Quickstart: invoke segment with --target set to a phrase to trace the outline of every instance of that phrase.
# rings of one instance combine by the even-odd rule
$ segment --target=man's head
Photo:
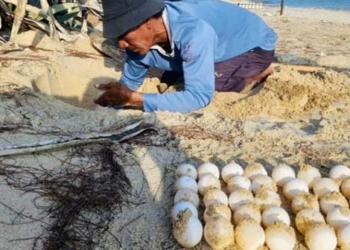
[[[157,15],[163,10],[164,6],[163,0],[102,0],[103,10],[104,10],[103,25],[103,35],[107,38],[115,38],[119,40],[119,46],[125,49],[128,49],[137,53],[142,54],[147,53],[148,49],[138,47],[151,46],[154,44],[149,45],[148,43],[153,43],[152,32],[151,32],[154,18],[158,17]]]

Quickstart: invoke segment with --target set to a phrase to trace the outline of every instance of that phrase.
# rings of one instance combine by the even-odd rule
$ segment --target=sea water
[[[350,12],[350,0],[284,0],[284,5],[287,6],[293,7],[310,8],[327,9],[344,10],[349,10]],[[251,0],[251,2],[255,2],[262,3],[267,6],[274,6],[279,5],[281,4],[281,0]]]

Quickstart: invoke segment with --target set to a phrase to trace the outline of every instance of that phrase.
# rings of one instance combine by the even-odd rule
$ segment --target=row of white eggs
[[[204,217],[205,226],[204,229],[204,237],[209,245],[214,249],[223,249],[234,244],[235,240],[238,246],[243,249],[256,249],[266,243],[269,248],[273,250],[278,249],[293,250],[296,241],[293,229],[289,227],[290,223],[290,219],[287,212],[278,206],[271,206],[263,211],[262,216],[260,210],[260,206],[251,200],[239,200],[240,197],[230,194],[231,201],[230,206],[233,212],[234,210],[233,223],[238,226],[235,229],[231,223],[231,209],[228,207],[229,201],[226,194],[221,190],[214,188],[207,191],[204,196],[203,201],[205,206]],[[240,189],[246,193],[250,193],[246,189]],[[254,241],[251,240],[252,235],[254,235]],[[265,232],[261,225],[265,226]]]
[[[322,214],[318,211],[314,209],[308,208],[303,209],[298,212],[295,219],[295,223],[298,230],[305,237],[305,241],[309,249],[331,250],[336,248],[337,244],[341,249],[350,249],[350,212],[348,208],[334,207],[327,215],[325,220]]]
[[[325,249],[333,249],[337,244],[337,238],[334,230],[338,231],[338,244],[346,249],[350,249],[350,236],[345,233],[349,231],[350,217],[350,210],[346,201],[339,204],[335,201],[326,200],[324,203],[321,198],[321,210],[327,217],[325,222],[323,215],[319,212],[320,208],[317,199],[313,194],[301,193],[294,198],[292,202],[292,208],[296,215],[296,227],[305,237],[305,241],[310,250],[319,249],[319,243],[325,241],[323,245]],[[258,205],[256,201],[252,201],[244,200],[243,205],[238,205],[234,212],[234,224],[239,226],[241,222],[247,218],[251,218],[259,224],[261,222],[266,229],[271,225],[278,222],[280,225],[273,227],[278,233],[279,243],[276,248],[270,246],[274,244],[268,241],[272,234],[266,240],[267,244],[271,249],[293,249],[295,242],[295,237],[292,233],[293,229],[289,228],[290,224],[290,219],[287,212],[278,205],[268,204],[264,207]],[[260,209],[264,209],[261,217],[260,213]],[[325,194],[322,198],[326,198],[329,194]],[[329,193],[330,197],[335,193]],[[329,226],[325,225],[327,220]],[[326,233],[329,237],[324,237]],[[260,234],[261,241],[263,236]],[[281,223],[285,225],[283,228]],[[333,196],[336,198],[339,196]]]
[[[297,179],[293,179],[294,171],[288,166],[282,165],[274,169],[272,175],[277,172],[283,170],[285,173],[287,168],[290,174],[285,176],[291,179],[279,185],[283,188],[284,195],[287,185],[294,189],[290,198],[291,202],[291,208],[296,215],[295,222],[297,228],[300,233],[305,236],[305,241],[309,249],[335,249],[337,245],[342,249],[350,249],[350,211],[347,199],[350,199],[350,170],[347,166],[341,165],[337,165],[330,170],[328,178],[322,177],[318,169],[307,165],[301,167],[297,175]],[[313,191],[313,194],[309,193],[309,189]],[[323,214],[326,216],[325,221]]]
[[[240,206],[233,214],[233,221],[231,218],[231,212],[226,204],[218,203],[214,203],[207,206],[204,216],[205,225],[204,232],[204,237],[209,245],[214,249],[224,249],[232,245],[236,242],[241,249],[257,249],[265,244],[272,250],[284,249],[285,250],[291,250],[294,248],[296,241],[294,230],[290,226],[290,219],[288,213],[283,209],[276,206],[272,206],[268,208],[261,214],[259,206],[254,203],[250,203]],[[206,220],[206,213],[211,210],[210,218]],[[235,230],[231,222],[232,220],[235,226],[236,224]],[[252,237],[254,237],[254,241],[251,241]]]
[[[342,199],[350,197],[350,177],[347,177],[346,166],[339,165],[331,169],[330,174],[334,179],[328,178],[322,178],[319,172],[316,168],[308,166],[301,169],[298,173],[298,177],[296,179],[293,169],[286,165],[280,165],[273,170],[272,174],[272,178],[268,176],[266,171],[262,165],[257,163],[249,166],[243,172],[243,168],[234,162],[225,166],[222,170],[222,178],[227,184],[227,189],[230,194],[229,203],[233,211],[237,205],[234,201],[245,195],[247,199],[254,199],[252,194],[240,189],[245,189],[254,193],[258,203],[271,202],[276,201],[275,205],[279,205],[280,201],[278,196],[275,192],[278,186],[283,187],[283,194],[288,200],[292,200],[297,194],[304,193],[309,193],[309,187],[313,190],[314,194],[321,197],[330,192],[337,193],[321,199],[322,204],[326,200]],[[178,178],[175,184],[176,189],[183,189],[187,188],[199,193],[204,196],[206,191],[215,188],[220,190],[221,186],[219,179],[219,169],[213,164],[208,163],[201,165],[198,169],[198,176],[199,178],[198,185],[195,179],[197,175],[196,170],[192,165],[186,164],[180,166],[176,176],[182,176],[182,178]],[[341,190],[344,197],[340,195],[339,183],[342,186]],[[187,173],[191,173],[191,178],[182,175]],[[338,172],[343,172],[342,176]],[[315,177],[317,172],[318,179]],[[342,182],[340,178],[344,178]],[[314,177],[310,178],[313,174]]]
[[[221,172],[222,179],[227,183],[227,188],[229,193],[240,188],[251,190],[255,195],[262,187],[274,191],[278,190],[276,186],[283,187],[283,192],[286,198],[290,200],[298,194],[302,192],[309,192],[309,189],[313,190],[314,194],[320,197],[328,192],[338,192],[341,190],[342,194],[348,199],[350,198],[350,169],[346,166],[342,165],[338,165],[330,169],[329,178],[323,178],[317,168],[308,165],[302,166],[296,175],[292,168],[284,164],[280,165],[273,169],[271,179],[268,175],[266,170],[261,164],[257,163],[252,164],[244,169],[238,164],[234,163],[230,163],[225,166]],[[191,177],[195,180],[198,176],[198,188],[200,193],[204,195],[206,189],[215,188],[220,189],[220,183],[219,179],[220,173],[218,167],[211,163],[205,163],[198,168],[198,174],[194,166],[187,164],[181,165],[176,172],[177,177],[186,175]],[[178,183],[178,187],[185,187],[182,183]],[[191,186],[195,189],[196,182]]]
[[[300,168],[296,176],[292,168],[286,165],[280,165],[273,169],[272,174],[272,179],[274,179],[279,187],[283,187],[285,189],[294,188],[296,193],[313,191],[314,194],[320,197],[329,192],[341,192],[348,200],[350,197],[350,169],[346,166],[342,165],[338,165],[332,168],[331,169],[328,177],[322,177],[322,176],[318,169],[309,165],[305,165]],[[288,200],[294,196],[292,191],[292,197],[286,197]],[[284,185],[288,184],[287,187]]]
[[[200,166],[197,171],[192,165],[186,164],[180,166],[176,172],[176,177],[189,176],[192,178],[179,178],[174,187],[179,190],[175,198],[175,203],[184,198],[183,193],[190,193],[191,195],[187,194],[185,199],[190,200],[198,207],[199,203],[198,195],[193,195],[199,189],[200,193],[204,196],[204,203],[207,207],[208,200],[216,200],[226,204],[227,196],[220,190],[219,173],[218,169],[214,164],[208,163]],[[276,189],[270,179],[262,177],[268,174],[261,164],[254,164],[244,170],[237,163],[231,163],[224,167],[221,172],[223,180],[228,182],[228,190],[233,192],[237,187],[230,185],[230,179],[237,179],[238,186],[242,185],[248,190],[251,188],[255,194],[259,194],[259,188],[264,187],[269,187],[265,190],[265,197],[270,197]],[[287,184],[284,190],[285,196],[290,200],[299,193],[303,191],[308,192],[308,189],[301,185],[304,183],[296,179],[294,171],[289,167],[285,165],[281,165],[273,170],[272,177],[280,187],[288,181],[295,179],[296,180],[290,182],[290,191]],[[339,177],[345,179],[347,174],[343,174],[348,167],[340,166],[331,169],[330,176],[339,182]],[[311,176],[319,176],[314,174],[318,172],[313,170],[316,168],[305,168],[298,172],[298,177],[303,177],[310,180],[315,179]],[[240,190],[234,195],[229,197],[236,197],[237,199],[232,198],[232,200],[240,200],[241,196],[250,193],[249,199],[253,197],[251,193]],[[274,235],[270,233],[276,231],[276,235],[279,235],[281,225],[270,226],[272,227],[265,232],[271,232],[266,235]],[[234,211],[243,204],[248,203],[248,201],[243,201],[243,203],[238,202],[237,204],[230,202],[230,208]],[[302,207],[303,200],[302,198],[297,202],[292,202],[296,204],[294,207]],[[199,177],[198,188],[196,185],[195,178]],[[236,232],[241,227],[248,223],[244,223],[236,228]],[[210,173],[209,178],[201,178]],[[246,179],[238,178],[244,174]],[[292,188],[296,186],[298,187],[296,191]],[[244,205],[240,211],[245,211]],[[198,216],[198,212],[191,212]],[[209,189],[208,195],[204,195]],[[288,227],[284,231],[288,232]],[[349,230],[345,227],[344,231]],[[207,213],[203,214],[205,218]],[[237,223],[236,218],[234,223]],[[316,197],[316,204],[318,204]],[[254,178],[259,176],[259,178]],[[191,190],[194,192],[189,192]],[[276,205],[281,205],[277,203]],[[312,239],[313,237],[308,237]]]
[[[267,172],[261,164],[255,163],[248,166],[244,169],[238,164],[233,161],[222,168],[221,172],[221,176],[223,180],[227,183],[230,177],[238,175],[244,175],[250,179],[251,179],[258,175],[267,175]],[[204,175],[209,173],[219,178],[220,174],[219,168],[214,164],[209,162],[203,164],[197,169],[193,165],[189,164],[183,164],[178,167],[176,171],[176,177],[186,176],[190,176],[194,179],[200,179]],[[296,174],[292,168],[285,164],[281,164],[273,170],[272,174],[272,178],[276,181],[279,186],[284,184],[287,181],[292,178],[296,178]],[[313,167],[309,165],[302,165],[297,174],[297,178],[301,179],[311,187],[317,179],[322,177],[318,169]],[[330,170],[329,174],[329,178],[335,180],[338,184],[342,181],[350,177],[350,170],[347,166],[341,165],[337,165]]]
[[[221,185],[217,184],[218,176],[209,179],[209,183],[216,184],[207,189],[205,187],[208,181],[203,182],[209,174],[203,174],[200,178],[198,184],[201,194],[204,194],[203,202],[206,208],[204,214],[205,227],[204,228],[204,237],[209,245],[214,249],[222,249],[233,244],[235,238],[238,245],[244,249],[255,249],[265,243],[265,234],[264,230],[260,225],[261,218],[259,206],[251,203],[244,206],[239,207],[234,214],[234,221],[237,226],[235,235],[231,219],[231,212],[228,206],[228,199],[226,194],[219,189]],[[189,214],[191,214],[195,217],[199,216],[195,206],[198,206],[197,199],[193,198],[195,192],[198,190],[195,185],[194,178],[195,168],[189,167],[190,171],[183,171],[192,173],[192,177],[183,176],[177,173],[178,178],[175,184],[175,189],[177,192],[175,196],[175,205],[172,212],[172,216],[174,220],[174,233],[175,237],[181,245],[188,247],[193,246],[199,242],[203,228],[199,224],[197,218],[193,218],[189,221]],[[266,228],[266,241],[270,249],[280,249],[281,228],[286,230],[288,243],[283,245],[283,249],[293,249],[295,242],[295,235],[290,232],[294,232],[290,227],[285,227],[283,223],[275,223],[270,217],[276,213],[276,209],[282,209],[278,207],[272,209],[263,213],[263,224]],[[176,203],[180,196],[184,197],[184,192],[192,195],[186,195],[186,199],[191,197],[190,201],[195,201],[195,205],[189,205],[188,209],[191,213],[182,213],[186,207],[187,202],[183,201]],[[251,233],[255,234],[256,241],[251,241]],[[258,215],[260,218],[258,223],[254,220],[249,218],[256,218]],[[289,225],[290,221],[288,215],[284,210],[282,210],[287,217]],[[254,212],[256,216],[252,215],[249,211]],[[184,230],[184,225],[190,226]],[[197,233],[192,232],[190,228],[193,225],[192,229]],[[183,170],[183,165],[178,168]]]
[[[183,193],[187,192],[186,198],[194,202],[196,206],[192,205],[188,207],[192,214],[197,217],[198,213],[196,209],[198,205],[198,201],[194,194],[199,189],[201,194],[204,195],[203,202],[206,208],[204,214],[205,227],[204,230],[204,236],[208,244],[214,249],[221,249],[234,243],[234,234],[233,225],[231,225],[231,212],[228,206],[228,199],[226,194],[220,190],[219,173],[217,170],[214,175],[207,173],[203,174],[203,170],[207,170],[214,167],[210,164],[206,164],[199,167],[199,175],[200,177],[197,188],[194,179],[196,175],[196,169],[188,165],[183,165],[178,168],[177,175],[178,178],[175,184],[175,189],[177,192],[175,196],[175,201],[176,205],[174,206],[172,216],[175,220],[174,225],[174,234],[181,245],[189,247],[194,245],[192,243],[198,243],[201,236],[197,233],[203,231],[202,227],[198,226],[198,219],[187,220],[188,214],[181,221],[178,215],[179,209],[186,207],[187,202],[183,201],[176,203],[180,196],[184,197]],[[265,242],[265,237],[264,230],[252,220],[243,219],[246,215],[242,208],[241,217],[242,222],[236,229],[236,235],[237,243],[244,249],[249,249]],[[195,235],[188,230],[185,230],[189,237],[179,237],[179,231],[184,232],[183,226],[185,220],[190,224],[196,225],[196,230],[197,234]],[[257,228],[260,229],[261,237],[252,244],[250,238],[250,230],[256,231]],[[235,215],[236,222],[241,219],[238,211]],[[189,174],[189,176],[183,176],[184,173]],[[261,215],[256,205],[257,212]],[[189,244],[189,238],[193,241]],[[273,235],[269,238],[274,238]],[[181,213],[180,216],[184,217]]]
[[[225,192],[220,189],[221,185],[217,185],[215,182],[214,188],[205,189],[203,198],[203,202],[205,207],[204,216],[204,237],[207,243],[214,249],[224,249],[234,245],[235,241],[234,227],[231,221],[232,217],[231,210],[228,205],[228,198]],[[203,182],[206,176],[210,176],[212,174],[207,174],[202,176],[198,183],[202,180],[202,186],[209,182]]]
[[[265,209],[261,214],[259,206],[254,203],[249,203],[239,207],[234,213],[233,218],[234,225],[237,225],[235,232],[236,242],[242,249],[255,249],[261,246],[266,242],[269,249],[293,249],[296,243],[295,232],[290,226],[291,221],[287,212],[282,208],[278,206],[271,206]],[[326,221],[320,212],[314,209],[308,208],[304,208],[298,212],[295,221],[296,226],[299,232],[305,236],[305,241],[310,250],[317,249],[335,249],[337,244],[344,249],[350,249],[350,234],[348,234],[350,227],[350,212],[348,208],[334,207],[327,215]],[[234,240],[233,227],[230,223],[231,219],[231,212],[225,204],[211,204],[206,209],[204,216],[205,225],[204,234],[206,241],[214,248],[223,248],[232,244]],[[210,219],[205,218],[209,207]],[[249,240],[253,234],[255,241]],[[261,226],[265,227],[265,234]],[[220,239],[219,243],[214,240]]]
[[[293,169],[285,165],[279,165],[272,173],[272,177],[283,190],[283,194],[288,200],[292,201],[291,206],[293,211],[297,214],[296,221],[296,225],[299,231],[305,235],[305,242],[310,249],[320,249],[320,243],[324,249],[335,249],[337,242],[337,238],[333,229],[337,230],[338,241],[338,245],[345,249],[350,249],[350,235],[346,234],[350,231],[349,221],[350,223],[350,212],[347,200],[343,197],[349,194],[345,191],[349,191],[349,170],[347,166],[339,165],[331,169],[329,178],[322,178],[318,170],[310,166],[303,167],[298,173],[298,180],[295,176]],[[265,181],[264,185],[270,190],[270,196],[269,200],[272,201],[273,187],[270,182]],[[327,222],[331,227],[327,226],[321,213],[317,211],[321,208],[322,212],[327,216]],[[320,203],[319,205],[317,196],[309,194],[309,187],[312,188],[315,194],[320,196]],[[339,185],[341,185],[344,196],[339,192]],[[275,194],[275,202],[279,205],[277,194]],[[278,180],[279,177],[285,177],[282,179]],[[265,177],[266,181],[269,178]],[[265,171],[260,170],[261,173]]]

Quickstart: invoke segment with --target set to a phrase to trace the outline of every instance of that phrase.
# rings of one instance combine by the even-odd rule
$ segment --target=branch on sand
[[[150,124],[139,121],[113,132],[109,133],[96,133],[86,134],[68,138],[64,138],[41,141],[33,143],[19,145],[15,145],[0,149],[0,157],[5,156],[14,155],[25,154],[43,151],[62,148],[88,144],[95,143],[110,143],[123,142],[128,140],[138,135],[147,131],[158,131]]]

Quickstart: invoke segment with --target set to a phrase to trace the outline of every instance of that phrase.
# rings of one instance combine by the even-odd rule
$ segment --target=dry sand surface
[[[174,171],[179,164],[188,162],[198,166],[204,162],[210,161],[222,167],[233,159],[244,166],[254,162],[261,162],[269,172],[280,163],[288,164],[297,170],[302,163],[318,167],[323,175],[327,175],[330,167],[339,164],[350,165],[350,12],[286,8],[284,16],[280,17],[277,8],[264,7],[255,11],[275,29],[279,35],[276,53],[277,62],[285,64],[299,64],[325,67],[319,71],[308,73],[301,73],[289,66],[277,65],[273,76],[269,78],[264,87],[246,94],[226,93],[216,93],[214,100],[206,108],[187,114],[180,114],[164,112],[144,113],[133,110],[115,110],[93,106],[92,99],[98,95],[92,84],[99,82],[107,82],[120,76],[121,58],[117,60],[101,56],[91,45],[88,38],[73,43],[55,42],[35,32],[24,32],[19,37],[19,45],[30,46],[22,52],[15,52],[0,56],[0,148],[55,139],[65,139],[78,135],[112,131],[140,120],[153,124],[158,129],[158,133],[148,133],[136,141],[132,140],[112,146],[132,185],[132,201],[142,204],[125,206],[121,213],[117,213],[109,228],[109,233],[104,233],[96,249],[181,249],[172,236],[170,210],[173,205],[173,195]],[[27,193],[8,187],[4,178],[0,178],[0,250],[23,250],[32,249],[35,237],[45,234],[45,225],[51,221],[33,202],[37,194]],[[77,147],[70,147],[37,153],[0,157],[0,167],[8,164],[49,169],[59,168],[68,162],[77,166],[83,166],[83,160],[75,155]],[[153,71],[142,86],[143,91],[156,91],[160,72]],[[302,238],[299,234],[297,249],[306,249]],[[210,249],[203,240],[195,249]],[[82,148],[94,149],[102,146],[91,144]],[[44,219],[32,223],[29,216]],[[19,216],[9,207],[28,216]],[[288,209],[289,204],[285,201],[283,206]],[[18,56],[22,60],[14,60]]]

